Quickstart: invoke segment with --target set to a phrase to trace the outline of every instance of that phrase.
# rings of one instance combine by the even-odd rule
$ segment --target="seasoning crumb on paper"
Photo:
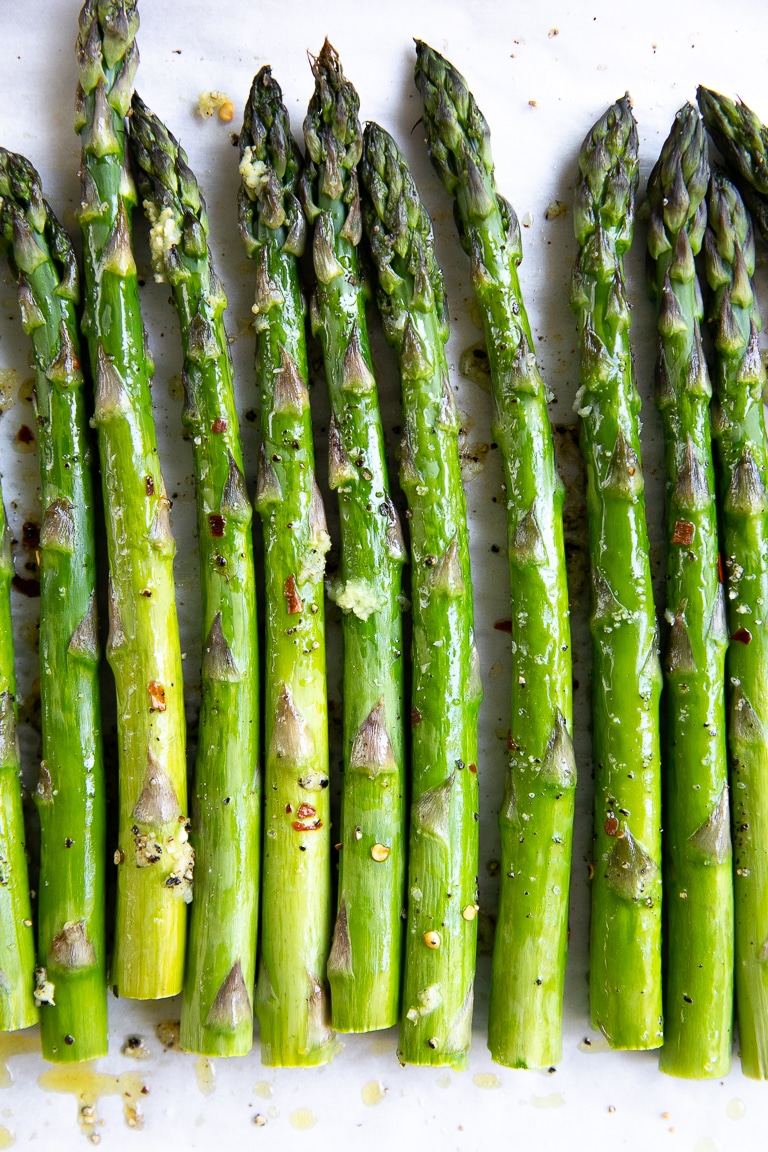
[[[231,122],[234,117],[234,104],[228,95],[218,90],[208,90],[200,93],[198,99],[198,113],[204,119],[210,119],[217,111],[220,118],[223,122]]]

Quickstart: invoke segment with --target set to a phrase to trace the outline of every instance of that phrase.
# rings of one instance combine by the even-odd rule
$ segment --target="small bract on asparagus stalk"
[[[106,810],[101,732],[96,605],[96,569],[92,471],[76,309],[79,296],[79,277],[72,243],[43,198],[38,174],[24,157],[0,150],[0,241],[16,278],[22,325],[32,340],[43,516],[40,537],[40,680],[43,756],[35,798],[40,820],[41,850],[38,895],[38,944],[37,997],[41,1005],[41,1039],[44,1058],[60,1062],[84,1061],[105,1055],[108,1049],[104,888]]]
[[[718,482],[730,641],[726,660],[728,735],[733,811],[735,911],[735,983],[742,1070],[750,1078],[768,1079],[768,739],[768,638],[764,621],[768,598],[768,447],[762,399],[766,378],[758,341],[759,316],[751,282],[755,263],[754,240],[751,222],[738,192],[722,171],[712,174],[708,195],[708,223],[704,244],[706,274],[710,292],[707,313],[712,324],[715,347],[713,433],[717,447]]]
[[[768,240],[768,129],[754,112],[739,100],[735,101],[701,85],[697,91],[697,100],[707,129],[725,160],[764,238]]]
[[[661,937],[661,848],[659,699],[661,679],[646,522],[638,420],[640,401],[635,384],[629,340],[630,315],[623,274],[623,255],[631,245],[638,174],[637,132],[627,95],[609,108],[584,139],[579,158],[580,174],[575,193],[574,223],[579,249],[572,282],[571,303],[579,321],[581,350],[580,385],[576,401],[587,476],[587,507],[592,576],[593,698],[593,740],[595,771],[595,829],[590,958],[591,1019],[615,1049],[649,1049],[662,1044]]]
[[[315,479],[305,337],[305,309],[299,286],[297,260],[305,245],[306,222],[296,194],[301,161],[279,87],[267,66],[254,79],[240,136],[242,187],[239,194],[239,224],[248,254],[256,263],[255,321],[258,333],[258,373],[261,395],[262,438],[256,504],[263,522],[266,572],[265,747],[265,825],[262,890],[261,956],[256,995],[263,1063],[270,1065],[314,1065],[330,1061],[337,1045],[329,1024],[326,966],[331,942],[330,822],[324,620],[324,558],[330,544],[321,496]]]
[[[151,226],[150,239],[155,278],[170,283],[181,327],[186,400],[183,416],[194,450],[201,579],[203,660],[192,835],[196,864],[195,900],[192,904],[181,1018],[181,1047],[210,1056],[245,1055],[253,1045],[252,990],[254,986],[259,880],[261,786],[258,769],[258,683],[255,586],[251,506],[246,489],[231,360],[224,322],[226,296],[211,262],[205,204],[184,152],[173,136],[134,93],[130,137],[140,195]]]
[[[116,681],[120,776],[116,929],[111,980],[119,995],[144,999],[166,997],[182,990],[187,902],[191,899],[193,854],[188,841],[183,684],[173,576],[174,541],[170,526],[170,506],[159,464],[150,390],[152,365],[140,316],[137,273],[131,246],[131,212],[137,198],[126,155],[125,125],[138,58],[135,35],[139,23],[135,0],[86,0],[81,12],[77,50],[80,73],[75,124],[83,145],[80,221],[84,236],[85,326],[96,390],[94,415],[101,459],[110,579],[110,631],[107,653]]]
[[[665,443],[667,555],[666,583],[668,632],[664,660],[667,717],[665,783],[666,974],[664,1044],[660,1054],[660,1069],[673,1075],[695,1078],[726,1076],[731,1063],[733,1000],[733,884],[725,731],[724,666],[727,641],[723,587],[719,579],[717,521],[709,410],[711,387],[700,335],[703,304],[694,263],[706,228],[706,192],[709,175],[706,134],[697,110],[689,103],[680,110],[647,185],[651,211],[648,239],[649,287],[659,306],[656,402],[663,418]]]
[[[402,632],[400,603],[401,567],[406,555],[399,523],[389,491],[382,425],[368,342],[365,308],[369,295],[356,250],[363,234],[356,167],[363,147],[357,93],[344,76],[338,56],[327,40],[313,64],[315,88],[303,129],[310,161],[303,176],[304,210],[314,226],[313,253],[317,285],[311,301],[311,326],[322,342],[332,413],[329,435],[329,483],[338,492],[341,527],[340,574],[330,593],[344,612],[344,780],[337,916],[328,967],[333,1026],[343,1032],[361,1032],[390,1027],[398,1021],[406,847],[405,830]]]
[[[0,886],[0,982],[0,1033],[29,1027],[37,1022],[39,1013],[35,995],[35,949],[25,843],[25,835],[21,793],[21,771],[17,733],[17,709],[10,593],[14,570],[9,529],[0,488],[0,856],[3,862],[3,882]]]
[[[448,322],[443,279],[434,254],[432,227],[406,163],[393,139],[375,123],[366,125],[361,173],[365,190],[364,219],[378,279],[378,300],[386,336],[397,352],[401,369],[405,431],[402,444],[401,479],[410,509],[413,619],[412,666],[412,795],[404,988],[399,1057],[405,1063],[465,1066],[471,1037],[476,941],[478,838],[477,721],[482,692],[473,631],[473,606],[466,513],[458,450],[459,419],[445,356]]]
[[[572,685],[569,616],[562,520],[564,489],[556,470],[547,406],[547,390],[536,365],[533,341],[516,269],[522,258],[519,224],[512,208],[496,191],[489,128],[463,78],[440,54],[417,40],[416,82],[424,102],[424,122],[431,159],[447,191],[455,198],[461,241],[470,258],[473,287],[481,309],[491,367],[494,403],[493,437],[501,449],[505,477],[508,521],[513,645],[510,763],[500,821],[502,848],[502,884],[495,936],[489,1016],[489,1047],[495,1061],[514,1067],[549,1067],[562,1056],[562,1010],[568,934],[568,908],[576,770],[572,744]]]

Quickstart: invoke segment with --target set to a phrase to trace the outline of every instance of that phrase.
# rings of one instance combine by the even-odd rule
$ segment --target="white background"
[[[545,377],[556,393],[552,420],[570,424],[577,381],[575,325],[567,304],[574,249],[571,216],[546,221],[546,208],[555,198],[570,202],[580,141],[607,105],[629,89],[639,124],[642,190],[677,110],[703,84],[740,97],[768,119],[768,23],[762,1],[685,6],[649,0],[642,4],[482,3],[390,0],[374,7],[342,0],[269,4],[240,0],[142,0],[138,90],[182,142],[208,199],[213,253],[230,299],[229,321],[242,415],[257,407],[249,320],[254,278],[236,232],[237,151],[231,143],[254,72],[270,62],[299,134],[312,84],[306,51],[318,52],[327,34],[361,95],[361,117],[378,120],[399,138],[433,217],[448,288],[453,331],[449,354],[470,444],[489,443],[490,398],[458,373],[459,354],[480,337],[470,318],[468,266],[453,229],[451,206],[429,165],[418,122],[421,103],[412,82],[413,36],[427,40],[462,70],[492,128],[498,185],[526,223],[521,278]],[[485,1044],[489,959],[479,958],[474,1041],[469,1072],[398,1067],[394,1035],[349,1038],[331,1067],[305,1071],[264,1069],[257,1056],[215,1063],[213,1079],[192,1057],[164,1051],[154,1035],[155,1021],[178,1017],[178,1005],[111,1003],[112,1049],[98,1067],[104,1073],[139,1072],[146,1085],[143,1132],[128,1131],[118,1098],[98,1103],[104,1148],[161,1149],[171,1140],[189,1148],[229,1147],[478,1149],[493,1140],[496,1148],[668,1147],[676,1152],[750,1152],[765,1147],[768,1087],[745,1080],[737,1062],[726,1081],[688,1084],[660,1075],[655,1054],[610,1054],[589,1028],[586,985],[590,808],[588,584],[577,579],[572,587],[579,773],[564,1060],[553,1073],[512,1072],[492,1065]],[[41,172],[47,197],[75,236],[79,146],[72,129],[76,0],[0,0],[0,144],[25,153]],[[510,669],[508,638],[492,624],[508,615],[504,520],[498,503],[502,473],[495,451],[467,488],[476,590],[476,619],[487,698],[481,715],[481,902],[486,913],[494,910],[497,888],[486,867],[498,854],[496,815],[502,794]],[[178,329],[164,288],[148,282],[142,297],[157,369],[154,392],[165,475],[173,500],[191,732],[194,726],[199,647],[191,455],[180,434]],[[82,1147],[75,1096],[41,1090],[43,1063],[26,1038],[0,1037],[0,1123],[18,1143],[64,1149]],[[15,443],[20,424],[32,425],[28,360],[9,279],[0,282],[0,368],[14,370],[15,405],[0,422],[0,470],[13,527],[40,515],[37,459]],[[628,263],[638,381],[644,400],[644,448],[655,573],[660,576],[662,496],[658,422],[651,397],[654,313],[645,293],[643,223]],[[21,686],[29,701],[33,697],[35,603],[14,593]],[[374,330],[373,339],[391,450],[399,420],[396,370],[382,339]],[[197,96],[205,88],[226,91],[237,108],[232,125],[196,117]],[[329,614],[330,694],[339,705],[338,619]],[[143,1034],[153,1058],[138,1065],[119,1054],[129,1033]],[[246,473],[252,485],[256,464],[257,426],[243,419]],[[23,730],[26,774],[35,779],[38,735],[29,725]],[[316,391],[319,473],[325,473],[323,383]],[[138,260],[149,282],[146,231],[137,221]],[[768,299],[762,246],[757,281]],[[371,1081],[387,1091],[374,1108],[372,1099]],[[3,1056],[13,1082],[3,1086]],[[257,1111],[268,1121],[254,1128]]]

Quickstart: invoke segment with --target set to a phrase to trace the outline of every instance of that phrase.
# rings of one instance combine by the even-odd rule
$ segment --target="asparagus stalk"
[[[38,943],[37,998],[44,1010],[40,1013],[42,1050],[46,1059],[61,1062],[83,1061],[105,1055],[108,1049],[104,907],[105,803],[99,688],[93,484],[76,311],[80,280],[71,241],[43,198],[38,174],[24,157],[0,150],[0,240],[17,281],[22,323],[31,340],[34,360],[43,519],[40,540],[41,609],[40,614],[40,651],[43,758],[35,797],[40,820],[41,850],[38,907]]]
[[[238,1056],[250,1051],[253,1038],[252,990],[254,985],[258,903],[261,792],[258,771],[258,702],[255,581],[250,503],[243,474],[243,460],[233,383],[233,370],[224,322],[226,298],[210,257],[207,214],[199,186],[176,139],[134,93],[130,137],[140,196],[152,227],[150,237],[156,280],[170,283],[181,329],[186,397],[183,417],[194,449],[201,579],[203,661],[192,839],[197,865],[195,900],[192,904],[181,1016],[181,1047],[210,1056]]]
[[[635,384],[629,340],[630,316],[623,275],[623,255],[631,243],[638,172],[637,132],[627,95],[609,108],[587,135],[580,151],[580,175],[575,194],[574,226],[579,247],[572,283],[571,304],[579,319],[581,350],[580,386],[576,400],[587,479],[587,504],[593,590],[591,620],[593,643],[593,739],[595,770],[595,831],[590,960],[591,1018],[615,1049],[649,1049],[662,1044],[660,769],[659,702],[661,679],[651,578],[638,421],[640,402]]]
[[[31,1026],[38,1020],[38,1008],[35,996],[35,957],[21,793],[21,773],[17,735],[17,711],[10,593],[14,570],[10,541],[10,534],[0,488],[0,859],[2,863],[2,883],[0,887],[0,1032],[14,1031]]]
[[[706,127],[726,162],[764,238],[768,240],[768,129],[751,109],[740,100],[735,101],[701,85],[697,91],[697,99]]]
[[[398,352],[402,381],[405,432],[402,445],[401,482],[408,498],[411,521],[413,628],[412,657],[412,797],[404,990],[399,1056],[403,1063],[466,1065],[471,1036],[476,940],[478,841],[477,720],[482,691],[473,632],[473,609],[465,502],[458,455],[459,420],[445,356],[448,322],[443,280],[434,255],[432,228],[405,160],[391,137],[375,123],[366,125],[361,172],[365,195],[364,220],[378,279],[378,300],[387,338]]]
[[[723,172],[714,172],[708,192],[708,224],[704,242],[706,273],[710,291],[708,313],[713,327],[715,350],[713,432],[717,448],[718,490],[726,580],[730,643],[726,657],[728,736],[733,805],[735,916],[735,984],[742,1068],[747,1077],[768,1079],[768,974],[765,961],[768,951],[768,743],[768,639],[764,625],[768,586],[765,558],[768,551],[768,449],[762,399],[766,378],[758,343],[759,316],[751,282],[755,259],[752,225],[738,192]]]
[[[390,497],[381,418],[367,335],[365,309],[369,294],[356,251],[363,232],[356,170],[363,145],[357,93],[344,76],[337,53],[327,41],[313,64],[315,88],[303,129],[310,162],[303,177],[304,211],[314,224],[313,256],[317,283],[311,305],[312,329],[322,342],[332,413],[329,435],[329,482],[338,493],[341,528],[340,575],[330,593],[344,612],[344,779],[337,915],[328,967],[333,1026],[344,1033],[388,1028],[398,1021],[405,870],[405,829],[402,634],[400,601],[401,567],[406,555],[397,515]]]
[[[138,57],[136,0],[86,0],[80,15],[78,53],[80,76],[75,121],[83,147],[80,219],[84,240],[85,326],[96,387],[94,422],[98,431],[106,518],[110,584],[110,632],[107,654],[116,682],[120,773],[116,928],[111,980],[120,995],[144,999],[171,996],[182,989],[187,901],[191,899],[193,852],[188,842],[183,687],[173,576],[174,541],[170,526],[170,504],[160,470],[150,395],[152,360],[146,347],[139,307],[137,274],[131,246],[131,212],[137,196],[126,158],[124,118],[128,111]]]
[[[436,172],[455,201],[461,241],[471,260],[472,283],[482,314],[491,368],[494,401],[493,436],[501,451],[506,485],[513,633],[510,756],[504,799],[500,814],[502,882],[494,946],[489,1017],[489,1047],[495,1061],[509,1066],[534,1068],[555,1065],[562,1056],[562,1008],[567,948],[568,908],[576,770],[572,744],[572,687],[569,616],[562,524],[564,489],[556,470],[545,386],[537,368],[532,337],[516,269],[523,257],[519,226],[513,208],[497,194],[488,126],[461,73],[429,46],[417,40],[416,82],[422,96],[428,147]]]
[[[254,78],[240,137],[242,187],[239,194],[239,224],[249,257],[256,262],[255,320],[258,333],[258,375],[261,393],[262,436],[256,504],[263,521],[266,575],[265,744],[265,827],[262,890],[261,956],[256,995],[263,1063],[270,1065],[317,1065],[332,1059],[336,1044],[330,1027],[326,972],[331,926],[330,823],[323,583],[326,553],[330,544],[321,497],[315,480],[305,338],[305,306],[299,288],[297,262],[305,243],[306,221],[296,196],[300,158],[279,87],[267,66]]]
[[[700,335],[703,304],[694,263],[706,227],[706,190],[709,177],[706,136],[697,110],[689,103],[680,110],[647,185],[651,210],[648,238],[649,287],[659,306],[658,328],[657,403],[664,423],[665,449],[667,548],[667,618],[669,626],[664,664],[667,717],[666,738],[664,883],[667,891],[666,938],[665,1032],[660,1068],[671,1075],[695,1078],[726,1076],[731,1063],[733,999],[733,889],[725,731],[724,666],[727,641],[723,587],[718,576],[718,541],[709,413],[711,387]]]

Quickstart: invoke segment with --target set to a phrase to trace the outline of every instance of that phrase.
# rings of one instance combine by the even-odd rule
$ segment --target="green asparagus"
[[[2,865],[0,889],[0,1032],[14,1031],[31,1026],[38,1020],[38,1008],[35,996],[35,951],[26,855],[21,790],[21,772],[17,735],[17,708],[10,592],[14,572],[9,529],[0,489],[0,861]]]
[[[194,808],[191,839],[197,865],[195,900],[192,904],[181,1016],[181,1047],[210,1056],[245,1055],[253,1044],[253,992],[258,908],[261,788],[258,772],[258,701],[255,586],[251,506],[246,489],[231,360],[224,322],[226,296],[211,263],[205,205],[185,153],[173,136],[134,93],[130,137],[140,196],[151,226],[150,240],[156,280],[170,283],[181,327],[186,397],[183,418],[194,448],[201,578],[203,658]]]
[[[593,586],[591,620],[593,643],[593,738],[595,773],[595,830],[590,959],[591,1011],[593,1022],[615,1049],[649,1049],[662,1044],[661,943],[661,839],[659,701],[661,679],[646,522],[638,422],[640,402],[635,384],[629,340],[630,315],[623,274],[623,256],[632,241],[635,195],[638,181],[637,132],[627,95],[611,107],[588,133],[579,153],[580,176],[575,193],[574,224],[579,249],[572,282],[571,304],[579,319],[581,369],[576,403],[587,476],[587,511]]]
[[[726,1076],[731,1063],[733,1000],[733,887],[725,731],[724,666],[727,643],[724,595],[718,572],[718,540],[709,412],[711,389],[699,328],[703,305],[694,263],[706,228],[706,190],[709,177],[706,137],[698,112],[689,103],[680,110],[647,185],[651,211],[648,239],[649,287],[658,304],[657,403],[665,426],[668,636],[664,662],[666,697],[665,847],[663,879],[667,895],[666,934],[665,1034],[660,1056],[660,1069],[673,1075],[694,1078]]]
[[[72,244],[43,197],[38,174],[24,157],[0,150],[0,244],[6,252],[16,279],[23,327],[32,340],[43,516],[40,538],[40,653],[43,756],[35,798],[40,818],[41,850],[38,908],[38,958],[36,997],[41,1006],[41,1041],[45,1058],[61,1063],[88,1060],[107,1054],[105,900],[105,798],[98,671],[99,653],[96,620],[96,570],[92,472],[76,309],[79,297],[79,277]]]
[[[755,260],[752,225],[739,194],[722,171],[712,174],[708,195],[708,224],[704,242],[706,273],[710,294],[707,313],[712,323],[715,347],[713,433],[717,449],[718,489],[730,635],[726,660],[728,735],[733,810],[735,913],[735,982],[742,1069],[749,1078],[768,1079],[768,837],[768,639],[764,625],[768,588],[768,491],[768,446],[762,400],[766,377],[758,342],[759,316],[751,282]]]
[[[547,411],[547,390],[536,365],[533,340],[516,269],[523,257],[519,226],[513,209],[497,192],[487,124],[464,79],[446,59],[418,40],[415,79],[424,101],[424,119],[430,156],[447,191],[455,198],[461,241],[471,260],[472,283],[482,314],[491,368],[494,401],[493,436],[501,449],[506,487],[509,544],[513,653],[509,771],[500,815],[502,884],[494,947],[489,1018],[489,1047],[495,1061],[514,1067],[548,1067],[562,1056],[562,1010],[568,934],[568,905],[576,776],[572,742],[572,688],[569,617],[562,521],[564,490],[555,466],[552,436]]]
[[[330,819],[324,625],[324,558],[330,544],[322,501],[315,479],[305,337],[305,311],[298,280],[297,259],[305,245],[306,221],[296,195],[301,161],[279,87],[266,66],[254,79],[240,136],[242,186],[239,195],[239,222],[248,255],[256,263],[255,321],[258,333],[258,375],[261,393],[262,437],[256,503],[263,522],[266,573],[265,744],[265,826],[262,891],[261,956],[256,995],[263,1063],[270,1065],[317,1065],[331,1060],[337,1045],[329,1024],[326,967],[331,941]]]
[[[412,660],[412,796],[403,1006],[399,1054],[403,1063],[466,1065],[471,1036],[476,942],[478,839],[477,722],[482,690],[473,632],[473,608],[465,501],[458,452],[459,419],[445,355],[448,321],[443,279],[434,254],[432,227],[406,163],[392,137],[372,122],[365,130],[361,175],[365,191],[364,220],[378,279],[378,300],[386,337],[398,353],[402,380],[405,431],[401,451],[401,482],[408,498],[411,529],[413,625]]]
[[[356,170],[363,145],[357,93],[344,76],[338,56],[327,40],[313,64],[315,88],[303,129],[310,162],[303,177],[304,210],[314,225],[313,257],[317,283],[310,310],[313,332],[321,338],[332,410],[329,432],[329,483],[338,493],[341,524],[341,573],[330,594],[344,611],[344,775],[337,917],[328,967],[333,1026],[344,1033],[388,1028],[398,1021],[405,870],[405,829],[401,575],[405,552],[397,515],[390,497],[382,427],[368,341],[365,308],[369,293],[356,251],[363,232]]]
[[[183,976],[187,901],[191,900],[193,853],[188,841],[183,684],[173,576],[174,541],[170,526],[170,505],[159,465],[149,386],[153,369],[139,311],[137,274],[131,244],[131,211],[137,198],[126,155],[125,125],[138,58],[136,0],[86,0],[80,14],[77,51],[80,73],[75,122],[82,144],[80,224],[83,232],[86,297],[84,325],[96,388],[94,422],[98,431],[106,520],[110,584],[110,631],[107,653],[116,681],[120,774],[116,927],[111,982],[120,995],[144,999],[165,997],[180,992]]]
[[[697,91],[697,100],[707,129],[732,172],[743,197],[764,237],[768,240],[768,129],[742,101],[734,101],[701,85]]]

